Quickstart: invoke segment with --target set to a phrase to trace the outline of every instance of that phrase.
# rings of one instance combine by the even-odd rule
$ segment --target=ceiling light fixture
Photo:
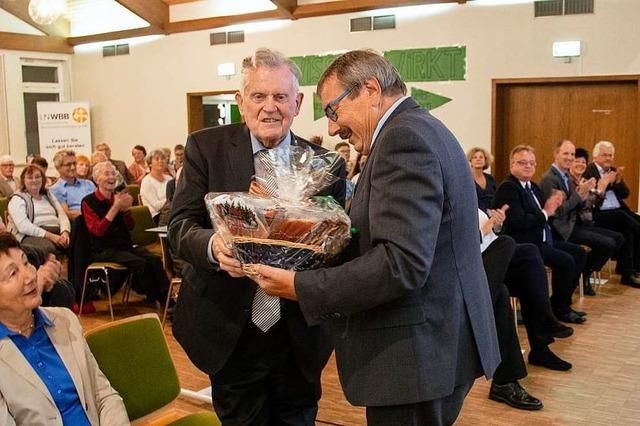
[[[49,25],[56,21],[64,12],[66,8],[66,0],[30,0],[28,11],[31,18],[37,23],[41,25]]]

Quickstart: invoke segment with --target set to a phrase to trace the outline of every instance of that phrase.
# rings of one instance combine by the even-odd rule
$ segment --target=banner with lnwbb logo
[[[37,102],[38,128],[39,132],[40,154],[51,164],[55,153],[62,149],[73,149],[77,155],[91,156],[91,140],[90,111],[88,102]]]

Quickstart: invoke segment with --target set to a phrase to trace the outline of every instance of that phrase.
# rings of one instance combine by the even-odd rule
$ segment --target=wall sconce
[[[554,42],[552,52],[554,57],[558,57],[565,58],[565,62],[570,63],[573,57],[579,57],[581,54],[581,41],[567,41],[563,42]]]
[[[235,64],[233,63],[223,63],[218,65],[217,69],[217,73],[219,76],[223,76],[229,79],[236,73]]]

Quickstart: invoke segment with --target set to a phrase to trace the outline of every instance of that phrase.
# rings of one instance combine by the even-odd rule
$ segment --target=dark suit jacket
[[[559,206],[550,221],[551,224],[558,233],[567,242],[575,226],[577,214],[584,202],[576,190],[576,186],[573,180],[570,176],[568,180],[569,186],[569,191],[565,186],[561,174],[553,165],[542,177],[540,183],[544,199],[548,198],[551,194],[553,190],[561,190],[565,195],[565,200],[561,206]]]
[[[629,195],[630,191],[623,179],[619,182],[610,184],[607,188],[607,190],[613,190],[621,206],[621,208],[627,211],[631,211],[624,201]],[[600,176],[599,172],[595,163],[590,163],[587,167],[582,178],[589,179],[593,177],[599,182]],[[594,208],[594,212],[598,211],[602,203],[600,201]],[[611,170],[615,171],[616,167],[612,167]],[[604,197],[604,194],[601,195]]]
[[[113,164],[116,169],[122,176],[127,184],[131,184],[135,183],[135,179],[124,162],[120,160],[116,160],[112,159],[109,161]]]
[[[372,406],[406,404],[436,399],[451,394],[455,386],[472,380],[483,372],[490,377],[500,361],[492,308],[479,248],[477,206],[474,183],[466,158],[454,136],[442,124],[410,98],[400,104],[385,123],[373,147],[356,186],[349,213],[353,225],[357,230],[345,256],[350,260],[338,267],[296,273],[295,285],[301,308],[309,325],[329,320],[334,339],[339,375],[346,397],[352,404]]]
[[[208,192],[225,192],[248,191],[250,180],[254,172],[253,153],[248,129],[243,123],[201,130],[190,135],[185,148],[184,168],[174,196],[168,234],[171,245],[177,256],[186,262],[183,269],[183,282],[173,324],[173,332],[193,363],[200,369],[208,374],[216,373],[225,363],[232,352],[243,329],[250,319],[252,303],[257,286],[248,278],[235,279],[211,264],[208,259],[209,241],[214,232],[203,199]],[[296,302],[283,300],[281,305],[291,337],[293,349],[303,372],[308,378],[317,380],[332,350],[327,333],[319,327],[308,327]],[[343,204],[345,192],[344,178],[326,191]],[[292,143],[309,144],[317,153],[327,151],[293,136]],[[341,169],[342,178],[345,173],[344,165]]]
[[[496,192],[494,202],[495,209],[507,203],[509,207],[502,230],[503,233],[512,236],[519,243],[532,243],[538,245],[542,244],[544,227],[546,220],[545,216],[537,206],[533,206],[528,200],[528,196],[525,190],[517,179],[512,174],[501,183]],[[534,182],[530,182],[534,193],[541,205],[544,206],[545,199],[540,189]]]

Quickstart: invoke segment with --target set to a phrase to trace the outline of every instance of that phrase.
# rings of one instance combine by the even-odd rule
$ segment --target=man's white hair
[[[12,163],[14,163],[14,161],[11,155],[6,154],[1,156],[0,157],[0,165],[4,165]]]
[[[611,142],[604,140],[597,142],[593,149],[593,156],[594,158],[600,155],[600,150],[602,147],[611,149],[612,150],[612,154],[615,154],[615,148],[614,146]]]

